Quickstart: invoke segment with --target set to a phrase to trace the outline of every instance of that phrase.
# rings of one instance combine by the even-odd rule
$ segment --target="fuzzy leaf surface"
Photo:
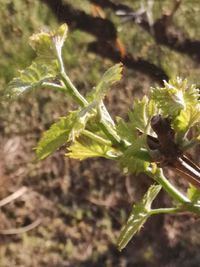
[[[149,211],[150,213],[152,203],[160,191],[162,187],[159,185],[152,185],[148,190],[141,201],[140,202],[133,206],[131,213],[126,223],[122,228],[120,235],[117,242],[118,248],[120,251],[124,248],[125,248],[128,243],[136,233],[140,231],[141,228],[149,217],[150,216]]]
[[[161,114],[166,117],[170,117],[172,120],[172,126],[177,134],[177,142],[180,143],[184,136],[190,128],[197,124],[200,119],[200,110],[199,93],[199,89],[196,88],[195,85],[189,85],[187,79],[183,80],[179,78],[175,79],[165,83],[163,88],[158,87],[152,89],[151,93],[151,97],[156,103],[159,109]]]
[[[53,59],[51,58],[56,58],[56,48],[60,50],[61,50],[62,47],[67,36],[67,31],[68,29],[67,24],[62,24],[57,30],[51,31],[42,31],[38,33],[34,34],[30,37],[29,42],[31,46],[36,52],[38,56],[38,57],[42,58],[45,63],[45,59],[48,60]]]

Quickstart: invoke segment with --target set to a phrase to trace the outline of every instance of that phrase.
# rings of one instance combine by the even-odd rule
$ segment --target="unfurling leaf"
[[[176,133],[176,139],[179,144],[181,144],[189,129],[197,124],[200,119],[200,109],[199,94],[199,90],[193,85],[189,85],[186,79],[184,80],[178,78],[175,80],[170,80],[169,82],[165,82],[165,87],[161,88],[153,88],[151,92],[151,98],[155,101],[157,105],[160,110],[160,114],[166,117],[170,117],[172,121],[172,126]]]
[[[135,205],[133,207],[130,215],[126,223],[122,228],[120,235],[117,242],[117,245],[120,251],[124,248],[135,234],[140,231],[141,228],[149,217],[150,216],[151,206],[153,201],[156,197],[160,191],[162,187],[159,185],[152,185],[148,190],[141,201]]]
[[[129,111],[128,115],[130,123],[129,124],[133,131],[135,128],[135,132],[138,129],[145,133],[150,133],[148,132],[148,128],[150,121],[151,117],[155,114],[156,110],[155,102],[153,101],[149,101],[146,95],[140,100],[136,99],[133,104],[133,109]]]
[[[155,101],[149,101],[145,95],[142,100],[138,100],[134,101],[133,110],[129,111],[128,115],[129,119],[127,123],[123,119],[119,118],[118,119],[117,132],[119,136],[127,141],[127,148],[124,152],[120,159],[120,163],[123,168],[126,172],[133,173],[137,174],[142,172],[151,171],[152,168],[151,157],[149,153],[149,149],[146,142],[146,134],[151,134],[151,130],[149,126],[151,118],[155,114],[156,110]]]
[[[20,71],[19,76],[11,81],[7,90],[5,93],[6,97],[18,96],[26,91],[37,88],[41,86],[43,82],[48,81],[55,78],[58,73],[58,69],[57,54],[61,55],[61,49],[66,38],[67,32],[67,25],[63,23],[56,31],[46,32],[42,32],[35,34],[30,37],[30,44],[36,52],[38,57],[36,59],[34,63],[30,66],[24,70]]]
[[[42,31],[39,33],[33,34],[30,38],[30,42],[29,42],[31,46],[36,52],[38,56],[44,58],[49,59],[55,58],[56,54],[55,52],[56,48],[61,49],[67,36],[67,31],[68,29],[67,24],[62,24],[57,30],[53,31]]]
[[[120,63],[113,66],[106,71],[102,77],[100,81],[95,88],[88,96],[87,98],[89,102],[95,101],[99,102],[103,99],[110,89],[111,85],[116,82],[120,80],[122,76],[122,71],[123,65]]]
[[[187,110],[189,106],[190,107],[194,107],[194,108],[199,105],[198,97],[199,93],[197,88],[193,85],[189,86],[187,80],[183,80],[179,78],[175,79],[177,80],[171,80],[168,82],[164,82],[165,87],[161,88],[160,87],[152,88],[151,93],[151,99],[155,101],[158,107],[161,111],[162,115],[167,116],[171,116],[172,120],[173,119],[177,116],[178,116],[181,110]]]

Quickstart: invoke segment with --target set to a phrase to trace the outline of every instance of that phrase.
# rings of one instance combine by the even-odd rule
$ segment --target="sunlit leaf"
[[[183,138],[184,136],[190,128],[200,121],[200,105],[195,105],[197,106],[189,106],[185,109],[187,110],[181,110],[179,114],[175,119],[173,122],[173,127],[176,132],[177,132],[178,138],[179,139]]]
[[[120,251],[124,248],[125,248],[128,243],[136,233],[140,231],[141,228],[149,217],[150,216],[149,211],[150,213],[152,203],[160,191],[162,187],[159,185],[152,185],[148,190],[141,201],[135,205],[133,207],[130,215],[126,223],[123,227],[117,242],[117,245]]]
[[[52,125],[49,130],[46,131],[37,146],[36,151],[36,152],[38,159],[43,159],[51,154],[62,145],[67,142],[70,141],[75,141],[76,137],[77,139],[81,133],[85,128],[88,121],[94,114],[91,106],[88,106],[88,107],[72,112],[66,117],[61,117],[60,120]]]
[[[20,71],[18,77],[13,79],[9,84],[9,85],[5,93],[6,97],[13,97],[18,96],[22,94],[27,91],[41,87],[43,82],[53,79],[56,76],[57,72],[57,67],[56,62],[52,62],[52,64],[48,66],[43,64],[39,64],[38,62],[33,62],[31,66],[30,66],[24,70]]]
[[[151,98],[155,101],[159,108],[160,112],[163,116],[170,117],[172,121],[172,126],[176,133],[176,138],[178,143],[181,143],[188,130],[197,123],[200,119],[200,109],[199,94],[199,90],[193,85],[189,85],[186,79],[184,80],[178,78],[174,80],[170,80],[169,82],[165,82],[165,87],[162,88],[158,87],[152,89],[151,94]]]
[[[103,99],[110,89],[112,84],[120,80],[122,76],[122,69],[123,65],[120,63],[113,66],[106,71],[102,77],[100,81],[90,94],[89,94],[87,98],[89,102],[95,101],[99,102]]]
[[[43,133],[43,135],[36,148],[36,151],[37,159],[43,159],[45,158],[54,152],[61,146],[66,143],[69,139],[70,134],[77,116],[77,112],[72,112],[66,117],[61,117],[58,122],[54,123],[50,128],[50,129]]]
[[[68,149],[69,152],[66,155],[72,158],[81,160],[92,157],[99,157],[110,158],[115,158],[118,156],[117,151],[110,146],[101,144],[85,136],[82,136],[76,140]]]
[[[193,106],[194,108],[199,105],[198,97],[199,93],[197,88],[193,85],[189,86],[189,85],[186,79],[184,80],[178,78],[174,80],[171,80],[168,82],[165,81],[164,84],[165,86],[161,88],[161,87],[152,88],[151,93],[151,99],[153,99],[161,110],[163,115],[166,116],[171,116],[173,120],[178,114],[179,114],[181,110],[187,110],[188,106]]]
[[[199,204],[200,206],[200,190],[192,185],[191,184],[187,191],[187,195],[189,199],[190,199],[192,203],[197,204]]]
[[[19,76],[13,79],[9,85],[8,89],[6,92],[6,96],[10,97],[14,96],[18,96],[26,91],[40,87],[44,81],[55,78],[58,73],[57,54],[61,55],[61,49],[66,38],[67,32],[67,25],[63,23],[57,30],[49,32],[42,31],[42,32],[35,34],[30,37],[30,44],[36,52],[38,56],[31,66],[30,66],[24,70],[20,71]]]

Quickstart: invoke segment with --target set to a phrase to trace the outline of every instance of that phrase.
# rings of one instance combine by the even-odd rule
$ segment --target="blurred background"
[[[0,201],[0,267],[108,267],[155,267],[159,266],[170,267],[200,267],[200,220],[189,213],[178,216],[169,216],[159,215],[149,220],[141,231],[121,253],[116,250],[115,243],[121,227],[125,221],[133,203],[138,201],[153,181],[144,175],[134,176],[125,176],[116,164],[103,159],[90,159],[83,162],[66,158],[64,147],[42,162],[34,163],[34,148],[41,135],[58,117],[66,114],[69,109],[73,109],[73,102],[61,93],[45,89],[8,103],[0,101],[0,200],[15,192],[20,192],[21,196],[5,205]],[[9,81],[22,69],[29,65],[35,56],[28,43],[29,36],[42,28],[54,28],[66,21],[69,26],[68,38],[64,48],[64,59],[67,72],[81,93],[85,94],[97,83],[104,71],[115,63],[120,61],[124,63],[123,79],[112,90],[106,100],[106,104],[113,117],[118,116],[126,117],[128,108],[132,106],[133,99],[149,93],[150,86],[162,85],[164,80],[179,76],[199,85],[200,69],[200,0],[78,0],[1,0],[0,15],[0,95],[2,95]],[[163,191],[154,205],[162,207],[170,206],[170,200]],[[188,185],[180,178],[170,180],[184,191]],[[195,160],[199,160],[197,147]]]

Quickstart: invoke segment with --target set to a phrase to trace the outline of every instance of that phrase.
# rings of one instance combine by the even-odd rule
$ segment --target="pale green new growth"
[[[145,172],[150,170],[151,162],[151,158],[147,151],[146,139],[144,135],[140,137],[139,137],[133,141],[131,145],[125,150],[120,159],[120,163],[126,173],[133,173],[138,174],[142,172]]]
[[[33,62],[29,67],[24,70],[20,71],[18,77],[13,79],[10,83],[7,90],[6,91],[6,97],[12,98],[20,95],[24,93],[33,89],[39,88],[43,83],[48,81],[51,80],[56,77],[57,72],[56,71],[57,66],[55,61],[51,63],[53,64],[48,66],[45,64],[41,64],[37,62]]]
[[[94,140],[84,136],[82,136],[76,140],[73,145],[69,147],[69,151],[66,155],[72,158],[81,160],[86,159],[92,157],[102,157],[112,159],[116,158],[118,156],[115,150],[110,146],[102,144]]]
[[[44,82],[48,82],[53,80],[58,74],[58,70],[59,60],[56,60],[56,50],[61,51],[62,46],[66,38],[67,32],[67,25],[63,23],[56,31],[46,32],[42,32],[35,34],[30,37],[30,44],[32,48],[36,51],[37,56],[36,60],[32,62],[31,66],[21,71],[18,77],[13,79],[9,85],[6,94],[7,97],[12,97],[20,95],[29,90],[38,88],[42,87]]]
[[[141,99],[143,100],[136,99],[134,100],[133,107],[128,113],[128,121],[126,122],[121,118],[117,118],[117,131],[119,135],[123,136],[123,138],[124,138],[131,143],[135,141],[138,137],[139,131],[140,131],[146,134],[150,134],[151,130],[149,126],[152,116],[156,114],[157,109],[154,101],[148,99],[146,95]]]
[[[39,143],[36,150],[37,156],[39,159],[43,159],[51,154],[58,148],[63,144],[68,141],[75,141],[77,137],[79,137],[81,133],[86,127],[88,121],[93,117],[99,113],[97,109],[99,106],[98,102],[95,98],[88,106],[78,110],[70,115],[69,118],[64,118],[59,122],[55,124],[45,133],[44,133],[43,137]],[[117,65],[111,68],[111,71],[107,71],[109,75],[104,75],[105,83],[109,82],[114,83],[115,79],[119,79],[121,71],[121,64],[117,64]],[[100,95],[104,88],[99,86],[97,92],[98,96],[97,98],[100,102]],[[88,149],[85,145],[86,154],[88,155]],[[107,119],[106,115],[102,118],[100,115],[100,119]],[[69,156],[74,157],[74,153],[70,153]],[[92,152],[90,157],[93,156],[94,158],[94,152]],[[84,147],[82,147],[82,152],[83,154]],[[112,78],[112,72],[114,76]],[[77,143],[75,147],[77,149]],[[96,157],[99,154],[97,153]],[[64,137],[65,134],[65,139]],[[95,93],[94,96],[95,97]]]
[[[189,85],[187,79],[183,80],[179,78],[175,80],[170,80],[169,82],[165,82],[165,87],[161,88],[153,88],[151,92],[151,98],[156,102],[157,106],[160,110],[161,114],[166,117],[168,116],[172,120],[172,124],[174,129],[177,133],[177,139],[178,143],[182,143],[182,138],[184,138],[190,128],[199,122],[200,118],[200,104],[198,99],[199,95],[199,89],[194,86],[196,85]]]
[[[149,126],[152,116],[155,115],[156,110],[155,101],[149,101],[145,95],[142,100],[136,99],[133,105],[133,109],[128,112],[128,118],[129,118],[128,122],[124,122],[121,118],[118,118],[118,122],[117,129],[118,134],[124,138],[130,143],[127,148],[122,155],[120,159],[120,163],[126,172],[133,173],[137,174],[143,172],[150,171],[152,166],[150,153],[149,155],[148,151],[148,147],[146,141],[146,134],[152,134]]]
[[[177,80],[171,80],[168,82],[164,82],[165,87],[161,88],[157,87],[156,88],[152,88],[151,94],[151,98],[156,102],[158,107],[161,111],[164,116],[170,116],[174,118],[179,114],[181,110],[185,110],[190,106],[196,106],[198,103],[198,89],[193,85],[189,86],[187,80],[183,80],[179,78],[175,79]]]
[[[156,197],[160,191],[162,187],[159,185],[152,185],[144,196],[142,200],[135,205],[133,207],[130,215],[126,223],[123,227],[117,242],[118,247],[120,251],[124,248],[134,235],[139,231],[146,221],[150,215],[151,207],[153,201]]]
[[[195,187],[191,185],[190,186],[187,191],[187,195],[188,197],[192,202],[192,203],[200,205],[200,191]]]
[[[68,28],[66,24],[62,24],[57,30],[53,31],[42,31],[31,36],[29,42],[31,46],[38,56],[43,58],[43,60],[50,59],[48,58],[55,59],[56,57],[56,48],[61,50],[62,47],[65,41],[67,36],[67,32]]]
[[[119,63],[110,68],[105,72],[100,81],[97,85],[95,89],[87,96],[87,99],[89,102],[94,101],[100,102],[108,93],[108,92],[111,88],[111,85],[116,82],[120,80],[122,76],[122,71],[123,65],[120,63]]]
[[[32,89],[48,88],[59,91],[71,97],[78,106],[77,110],[71,111],[65,117],[61,117],[58,122],[54,123],[43,135],[36,148],[37,159],[43,159],[52,154],[64,144],[68,146],[67,151],[67,156],[81,160],[92,157],[102,157],[118,161],[125,172],[137,174],[142,172],[146,174],[159,184],[151,186],[145,196],[138,204],[134,205],[130,217],[121,232],[118,242],[118,246],[121,251],[130,240],[141,228],[148,218],[152,215],[162,213],[175,213],[186,210],[200,214],[200,191],[191,186],[188,190],[188,198],[183,194],[170,183],[163,174],[163,170],[152,155],[152,151],[147,144],[147,135],[156,136],[151,127],[151,120],[153,116],[159,114],[170,119],[172,128],[175,132],[175,140],[182,151],[184,151],[200,142],[200,115],[199,92],[197,88],[193,85],[189,86],[187,80],[176,79],[168,82],[164,82],[164,88],[157,87],[152,89],[149,97],[145,96],[140,100],[134,100],[133,107],[128,113],[128,120],[125,121],[121,118],[116,118],[117,123],[112,119],[103,102],[110,89],[112,84],[120,80],[122,75],[122,63],[116,64],[106,71],[99,82],[86,97],[82,96],[66,73],[62,56],[62,48],[67,36],[67,25],[63,24],[57,30],[48,32],[41,32],[33,35],[30,39],[30,44],[38,56],[31,66],[20,72],[19,76],[11,81],[5,94],[10,97],[20,95]],[[159,192],[162,187],[168,193],[175,203],[175,207],[169,208],[151,209],[151,204]],[[193,136],[189,138],[187,134],[192,127],[193,131]]]
[[[49,130],[43,133],[43,137],[42,138],[39,142],[36,149],[37,158],[39,159],[43,159],[50,155],[54,152],[65,143],[68,141],[70,133],[71,133],[74,122],[74,120],[77,116],[77,112],[72,112],[66,117],[61,117],[58,122],[54,123],[50,128]]]

